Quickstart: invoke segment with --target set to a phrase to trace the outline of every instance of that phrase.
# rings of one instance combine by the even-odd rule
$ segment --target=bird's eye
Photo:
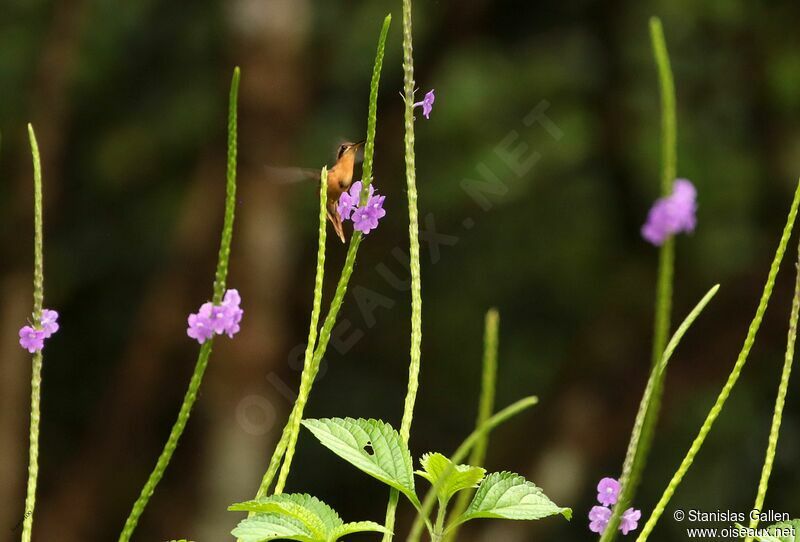
[[[341,144],[338,151],[338,157],[341,157],[348,147],[347,145]]]

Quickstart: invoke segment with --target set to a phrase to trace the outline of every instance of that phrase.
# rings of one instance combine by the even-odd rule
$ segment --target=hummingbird
[[[338,202],[341,194],[349,189],[353,181],[355,165],[357,161],[359,152],[364,147],[365,141],[355,143],[349,142],[342,142],[337,149],[335,164],[328,170],[327,181],[327,217],[340,240],[344,243],[345,239],[341,217],[338,211]],[[275,178],[290,182],[312,180],[320,181],[321,169],[298,168],[286,168],[266,167],[268,174]]]
[[[327,182],[327,216],[340,240],[344,243],[345,239],[342,224],[342,220],[337,207],[338,201],[341,194],[349,189],[353,181],[354,169],[357,153],[364,144],[365,140],[357,143],[345,142],[338,146],[336,162],[328,171]]]

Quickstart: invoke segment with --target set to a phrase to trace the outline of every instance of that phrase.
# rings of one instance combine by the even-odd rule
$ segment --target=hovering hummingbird
[[[336,162],[328,172],[327,181],[327,215],[337,235],[344,244],[345,240],[342,224],[342,220],[337,208],[338,200],[342,193],[348,190],[353,181],[354,168],[358,151],[364,145],[365,141],[355,143],[346,142],[341,144],[338,149]]]
[[[340,240],[344,243],[345,239],[341,217],[338,211],[338,202],[341,194],[349,189],[353,181],[354,171],[359,152],[363,147],[366,141],[361,141],[357,143],[347,142],[341,143],[337,149],[335,164],[328,170],[327,181],[327,216]],[[319,181],[321,173],[321,169],[295,168],[282,168],[266,167],[267,171],[275,177],[291,182],[296,181],[314,180]]]

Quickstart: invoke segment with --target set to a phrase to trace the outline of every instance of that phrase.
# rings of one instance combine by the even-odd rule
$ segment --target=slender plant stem
[[[476,428],[485,423],[492,415],[494,408],[497,372],[499,324],[499,312],[495,309],[490,309],[485,316],[484,343],[481,388]],[[468,465],[483,466],[488,448],[489,434],[485,432],[472,450],[468,461]],[[450,513],[450,517],[458,517],[463,513],[475,492],[471,490],[460,491]],[[445,541],[454,541],[457,535],[458,525],[445,536]]]
[[[419,255],[418,197],[416,184],[415,155],[414,113],[413,109],[415,85],[414,76],[412,36],[412,0],[403,0],[403,48],[404,94],[405,105],[404,120],[405,129],[404,140],[409,223],[409,235],[411,286],[411,337],[408,381],[400,432],[404,442],[408,443],[418,389],[421,360],[422,312],[420,260]],[[398,491],[393,489],[390,493],[385,520],[386,531],[383,537],[383,542],[390,542],[393,537],[396,509],[399,497]]]
[[[677,160],[676,143],[676,119],[675,90],[667,48],[660,20],[653,17],[650,22],[651,38],[659,76],[661,101],[661,119],[662,161],[661,192],[664,197],[671,192],[673,183],[676,177]],[[657,367],[662,357],[670,332],[674,275],[675,241],[671,236],[660,249],[657,285],[657,294],[654,323],[654,336],[651,363],[652,368]],[[640,445],[640,460],[634,462],[627,482],[635,493],[648,457],[659,413],[664,382],[665,372],[660,372],[655,381],[654,390],[642,430]]]
[[[632,500],[632,492],[633,486],[627,483],[627,478],[631,470],[631,465],[639,455],[638,447],[641,435],[641,431],[657,378],[664,372],[671,357],[686,332],[717,292],[720,285],[715,285],[705,295],[679,326],[667,345],[661,360],[651,373],[642,397],[632,433],[620,482],[622,488],[606,528],[601,537],[601,541],[608,540],[617,530],[621,514],[627,509]]]
[[[31,538],[36,496],[38,473],[38,447],[40,424],[41,379],[43,356],[41,350],[33,354],[32,361],[31,388],[31,406],[29,440],[29,463],[26,498],[22,534],[20,539],[24,542],[30,542]],[[44,288],[43,283],[43,208],[41,163],[38,145],[32,125],[28,124],[29,137],[32,154],[34,177],[34,240],[33,325],[39,330],[43,305]]]
[[[766,453],[753,510],[762,510],[776,452],[785,401],[794,358],[795,344],[797,334],[798,314],[800,310],[800,245],[799,243],[794,295],[790,315],[785,357],[773,415]],[[759,521],[756,517],[750,519],[749,527],[754,530],[758,525]],[[747,536],[746,542],[752,542],[754,536]]]
[[[659,414],[666,372],[658,369],[670,331],[674,274],[675,246],[674,238],[668,237],[659,251],[653,338],[651,357],[651,371],[647,390],[648,402],[641,404],[624,463],[621,479],[624,483],[623,488],[631,501],[635,496],[651,447]],[[660,191],[662,196],[666,196],[671,192],[677,169],[677,130],[675,90],[670,61],[661,23],[657,17],[651,17],[650,22],[650,34],[659,79],[661,110],[661,162]],[[601,538],[601,542],[612,542],[617,536],[617,527],[625,503],[620,499]]]
[[[441,502],[440,501],[439,505],[433,531],[432,540],[433,542],[437,542],[441,541],[443,537],[444,525],[446,514],[446,510],[445,503]]]
[[[318,251],[314,295],[306,349],[299,393],[288,425],[289,429],[286,452],[275,489],[276,494],[282,493],[293,460],[296,442],[300,428],[302,413],[307,402],[313,382],[312,377],[317,372],[312,368],[320,313],[324,276],[325,252],[327,226],[326,222],[327,208],[327,168],[323,168],[321,176],[319,216]]]
[[[754,342],[773,290],[775,279],[785,252],[788,241],[791,235],[800,202],[800,181],[798,184],[780,242],[770,269],[766,283],[754,317],[749,327],[747,335],[736,362],[727,380],[688,451],[640,533],[637,542],[645,542],[654,528],[670,500],[703,444],[715,421],[721,412],[746,363],[750,351]]]
[[[456,465],[462,462],[477,443],[487,434],[511,418],[538,403],[538,397],[530,396],[517,401],[493,415],[484,423],[473,431],[459,446],[450,458],[452,464],[440,476],[438,482],[431,487],[427,493],[410,532],[407,538],[407,542],[419,542],[425,522],[435,504],[439,487],[452,473]]]
[[[342,271],[329,309],[319,333],[319,338],[310,364],[304,364],[304,370],[301,379],[301,387],[298,397],[278,445],[273,453],[268,469],[264,476],[256,494],[257,498],[267,495],[279,465],[284,458],[284,453],[288,457],[294,454],[299,426],[309,396],[345,296],[350,279],[354,270],[357,253],[363,237],[361,232],[355,231],[351,238]],[[369,107],[363,169],[363,179],[364,193],[368,193],[368,188],[372,178],[374,147],[377,119],[377,101],[386,41],[392,16],[388,14],[383,23],[379,39],[370,87]],[[285,481],[290,471],[291,461],[281,469],[281,478]],[[279,479],[280,491],[284,489]]]
[[[152,495],[163,476],[188,421],[211,354],[214,338],[208,340],[201,346],[196,364],[176,421],[173,426],[165,446],[158,459],[156,465],[136,500],[119,537],[120,542],[129,541]],[[223,227],[213,290],[213,302],[218,305],[222,300],[225,291],[233,230],[236,192],[237,126],[237,102],[240,74],[238,66],[233,72],[230,94],[228,125],[228,145],[225,211]]]

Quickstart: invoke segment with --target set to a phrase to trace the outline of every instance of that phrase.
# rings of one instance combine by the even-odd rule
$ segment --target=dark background
[[[0,0],[0,503],[0,539],[12,540],[24,510],[30,357],[17,345],[17,331],[31,310],[32,182],[25,124],[35,123],[45,167],[46,306],[60,310],[62,329],[46,349],[36,539],[66,542],[115,539],[169,432],[193,367],[198,346],[185,336],[185,317],[210,296],[223,205],[226,105],[231,68],[241,65],[239,195],[229,284],[242,292],[245,317],[239,337],[218,341],[198,401],[177,453],[140,523],[137,540],[225,540],[240,516],[224,508],[254,494],[296,389],[312,294],[316,241],[316,196],[313,184],[285,185],[268,180],[263,165],[321,167],[340,140],[364,136],[369,78],[380,24],[387,11],[394,14],[380,94],[375,183],[386,198],[387,217],[363,244],[341,319],[347,322],[310,399],[307,416],[375,416],[399,425],[405,392],[409,342],[410,293],[392,288],[385,276],[408,276],[391,251],[408,246],[402,139],[401,1],[250,0],[181,2],[85,0]],[[472,427],[477,404],[483,312],[495,305],[502,313],[498,407],[535,392],[542,403],[493,434],[487,467],[525,473],[558,503],[576,509],[572,523],[552,518],[533,524],[483,520],[462,530],[464,541],[591,540],[586,518],[599,477],[618,474],[648,368],[657,253],[638,233],[659,186],[659,100],[647,18],[662,16],[675,74],[678,99],[678,173],[697,184],[700,207],[696,234],[678,239],[674,307],[681,319],[713,283],[722,283],[720,293],[686,337],[671,364],[659,433],[636,505],[647,516],[690,444],[736,358],[763,286],[800,168],[800,35],[795,31],[800,9],[795,2],[587,0],[562,2],[418,0],[415,5],[416,79],[422,91],[436,87],[437,101],[430,121],[417,118],[417,171],[422,229],[451,235],[447,245],[422,243],[423,363],[411,448],[416,457],[429,450],[452,451]],[[673,508],[745,511],[753,503],[782,361],[792,286],[793,241],[751,359],[734,393],[659,526],[656,539],[684,539],[683,526],[671,520]],[[335,507],[347,521],[383,518],[387,489],[330,454],[303,432],[288,489],[313,493]],[[796,516],[799,437],[796,393],[791,388],[767,507]],[[461,186],[488,169],[509,189],[484,210]],[[542,156],[531,168],[515,173],[494,151],[505,140]],[[332,292],[345,249],[329,234],[326,301]],[[540,105],[562,133],[560,140],[522,119]],[[379,301],[373,311],[359,310],[355,291]],[[398,534],[404,538],[412,509],[402,504]]]

